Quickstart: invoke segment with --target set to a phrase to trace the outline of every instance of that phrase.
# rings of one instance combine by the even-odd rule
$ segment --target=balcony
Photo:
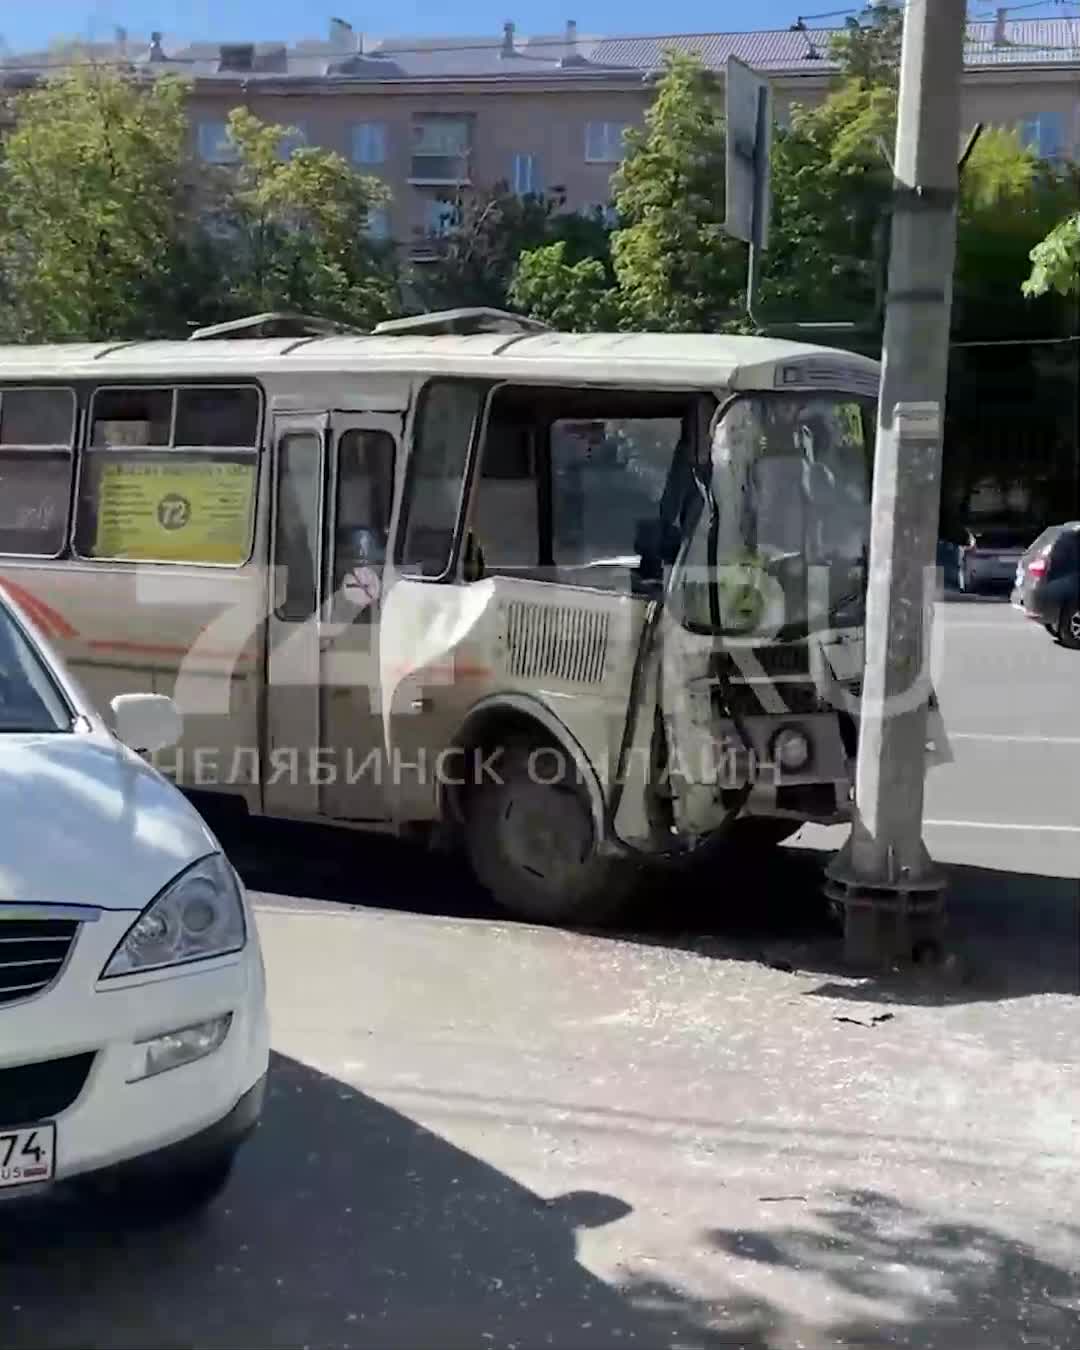
[[[419,186],[470,186],[469,155],[467,151],[459,154],[446,154],[414,153],[411,160],[409,184]]]
[[[419,186],[469,186],[472,133],[471,118],[439,116],[426,116],[413,122],[413,142],[410,166],[409,183]]]
[[[421,263],[438,261],[446,255],[454,233],[454,228],[436,228],[417,226],[413,229],[409,249],[410,261]]]

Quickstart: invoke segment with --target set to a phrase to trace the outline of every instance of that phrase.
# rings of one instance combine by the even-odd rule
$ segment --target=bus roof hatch
[[[510,333],[525,334],[551,331],[548,325],[525,316],[492,308],[468,307],[424,314],[386,321],[376,325],[373,331],[376,335],[418,336],[448,334],[466,335],[484,333]]]
[[[361,334],[364,330],[323,318],[296,313],[279,311],[263,313],[196,329],[189,336],[188,341],[223,339],[242,339],[334,336],[339,335]]]

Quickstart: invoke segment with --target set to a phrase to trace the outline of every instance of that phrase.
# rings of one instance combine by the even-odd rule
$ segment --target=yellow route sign
[[[95,556],[104,558],[209,563],[241,563],[248,557],[256,470],[255,463],[224,463],[187,459],[177,463],[115,462],[102,466],[99,488]]]

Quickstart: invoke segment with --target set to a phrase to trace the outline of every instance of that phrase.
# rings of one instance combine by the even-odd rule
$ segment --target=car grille
[[[29,1125],[59,1114],[77,1099],[86,1081],[95,1057],[94,1051],[71,1056],[0,1069],[0,1131],[6,1126]]]
[[[56,979],[64,965],[79,928],[78,921],[66,919],[25,919],[0,916],[0,1005],[30,997],[44,990]]]

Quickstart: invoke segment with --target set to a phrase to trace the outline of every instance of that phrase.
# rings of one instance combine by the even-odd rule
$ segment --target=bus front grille
[[[510,601],[505,608],[505,646],[508,672],[516,677],[526,679],[545,678],[580,684],[600,684],[604,677],[608,646],[609,615],[601,611],[564,605],[551,606],[522,601]]]

